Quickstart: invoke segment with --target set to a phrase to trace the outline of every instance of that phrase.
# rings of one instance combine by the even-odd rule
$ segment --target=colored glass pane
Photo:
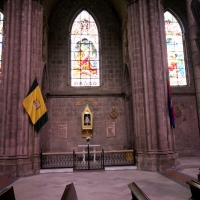
[[[100,78],[99,69],[99,38],[98,29],[94,19],[93,18],[87,11],[83,10],[76,18],[73,23],[71,31],[71,85],[79,87],[80,86],[98,86],[100,85],[99,76]]]
[[[168,65],[169,73],[170,85],[175,86],[182,85],[186,85],[187,83],[186,79],[185,64],[184,54],[183,41],[183,34],[180,26],[178,22],[174,16],[169,12],[168,11],[164,13],[165,23],[165,29],[166,37],[167,51]]]
[[[0,11],[0,75],[1,73],[1,68],[2,64],[1,66],[2,62],[2,42],[3,38],[2,40],[3,36],[3,15]]]

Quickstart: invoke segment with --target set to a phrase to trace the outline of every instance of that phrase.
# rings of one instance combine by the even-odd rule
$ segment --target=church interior
[[[66,199],[67,189],[71,188],[68,193],[73,200],[80,199],[132,199],[139,194],[146,199],[180,200],[187,199],[198,199],[200,195],[200,174],[199,170],[200,162],[200,101],[200,0],[64,0],[0,0],[0,198],[8,192],[18,199]]]
[[[0,177],[21,177],[40,173],[41,165],[41,152],[48,150],[48,152],[82,152],[82,145],[92,144],[99,151],[112,152],[134,151],[134,164],[138,170],[147,171],[159,171],[177,169],[180,164],[180,158],[200,156],[200,38],[200,15],[198,11],[199,0],[64,0],[1,0],[0,5],[0,112]],[[37,79],[47,111],[48,117],[39,131],[35,131],[34,126],[22,103],[29,93],[32,83]],[[39,99],[35,105],[32,109],[40,110]]]

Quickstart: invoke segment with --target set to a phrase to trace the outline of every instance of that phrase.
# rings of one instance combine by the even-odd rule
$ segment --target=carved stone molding
[[[98,102],[93,100],[94,99],[88,98],[84,98],[86,99],[83,99],[75,103],[76,106],[79,106],[83,103],[81,102],[88,101],[89,101],[93,103],[93,105],[97,106],[98,104]]]
[[[115,107],[113,107],[111,112],[110,115],[112,119],[118,118],[117,117],[118,115],[116,111],[115,112]]]
[[[182,116],[182,112],[178,106],[176,106],[174,110],[175,114],[176,117],[179,118]]]

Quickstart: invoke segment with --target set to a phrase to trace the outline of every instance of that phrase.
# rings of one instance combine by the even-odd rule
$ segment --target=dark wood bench
[[[192,180],[188,181],[185,182],[190,186],[190,190],[192,195],[191,199],[195,200],[199,200],[200,198],[200,183],[196,181]]]
[[[133,183],[128,184],[128,186],[131,190],[132,198],[132,200],[150,200],[146,194],[139,188],[135,182],[131,182]]]
[[[75,188],[73,183],[66,185],[65,189],[61,198],[61,200],[77,200],[78,199],[77,196]]]
[[[0,200],[16,200],[15,197],[13,186],[12,186],[10,187],[9,187],[0,192]]]

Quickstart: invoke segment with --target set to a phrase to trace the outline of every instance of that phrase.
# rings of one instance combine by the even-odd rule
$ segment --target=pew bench
[[[128,184],[129,189],[130,188],[132,196],[132,200],[150,200],[146,194],[141,190],[135,182],[131,182],[133,183]]]
[[[199,200],[200,198],[200,183],[196,181],[192,180],[188,181],[185,182],[190,186],[190,190],[192,195],[191,199],[194,200]]]
[[[75,188],[73,183],[69,183],[71,184],[66,185],[65,189],[61,198],[61,200],[78,200]]]
[[[0,192],[0,200],[16,200],[15,197],[13,186],[11,186],[7,188]]]

